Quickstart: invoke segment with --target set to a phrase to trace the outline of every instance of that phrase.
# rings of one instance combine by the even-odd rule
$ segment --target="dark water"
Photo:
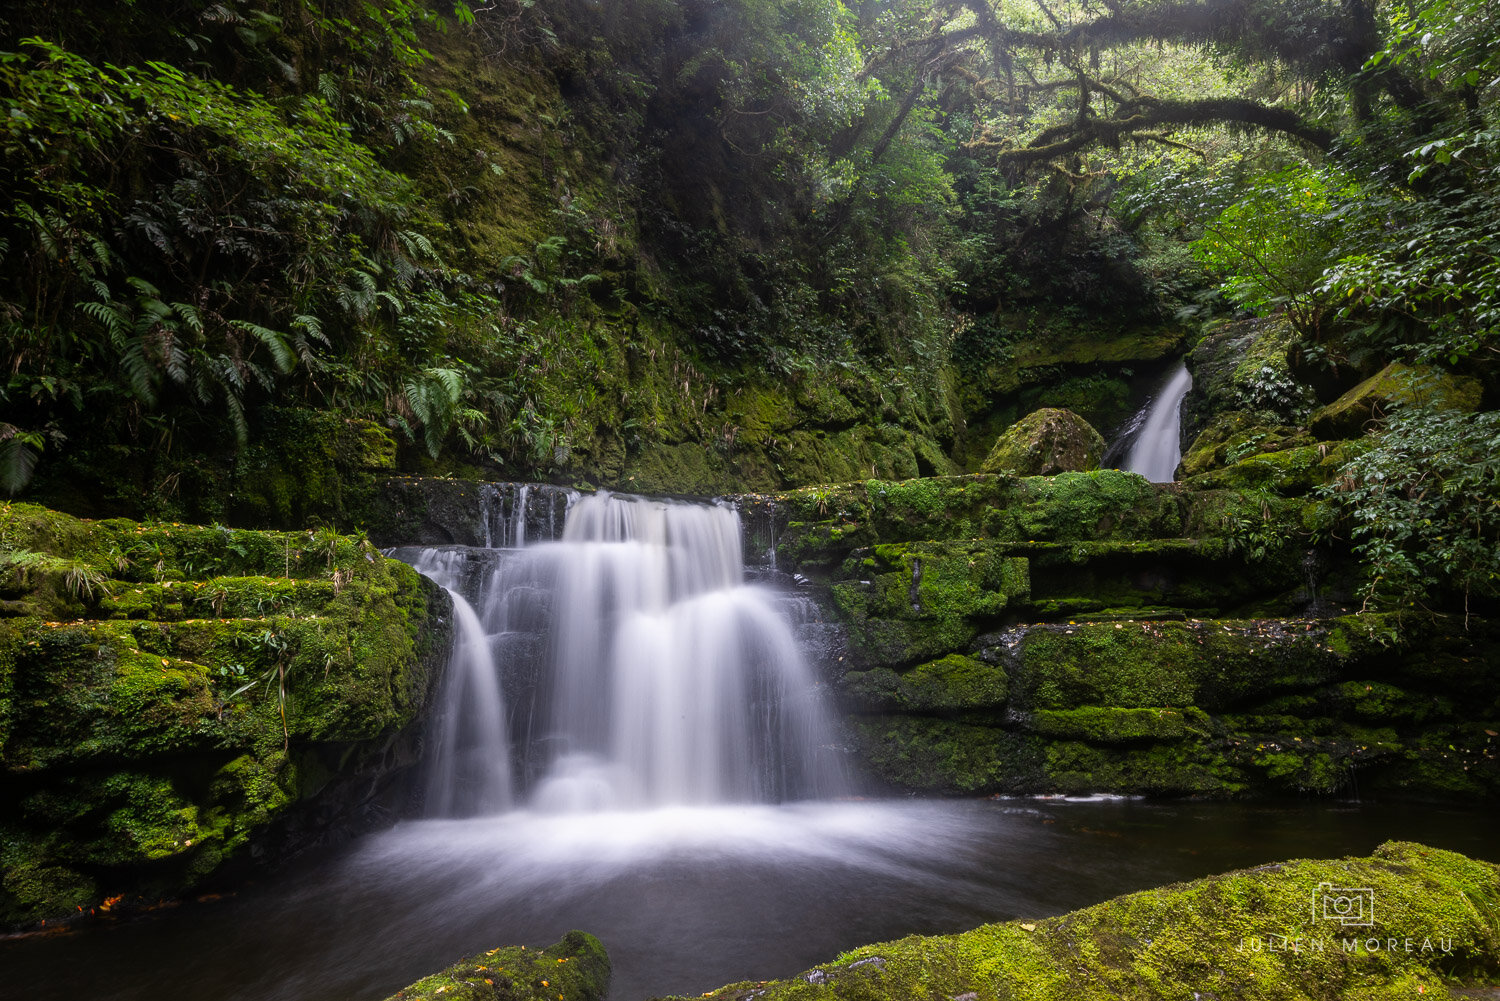
[[[187,904],[131,922],[0,942],[0,997],[33,999],[367,999],[375,1001],[467,954],[505,944],[547,945],[573,926],[599,935],[615,963],[612,998],[629,1001],[667,992],[695,994],[734,980],[788,976],[855,946],[910,934],[959,931],[990,920],[1051,915],[1139,889],[1278,859],[1366,854],[1389,837],[1418,841],[1500,860],[1495,814],[1406,806],[1316,804],[1262,805],[1035,800],[928,802],[906,800],[775,807],[735,807],[553,817],[516,813],[489,819],[409,822],[219,902]]]

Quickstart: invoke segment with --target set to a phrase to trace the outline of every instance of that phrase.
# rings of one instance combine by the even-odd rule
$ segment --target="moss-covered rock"
[[[1010,791],[1036,791],[1046,787],[1045,765],[1046,741],[1036,736],[999,728],[984,719],[946,718],[891,713],[851,717],[848,726],[858,759],[874,777],[896,789],[936,794],[971,794]]]
[[[1446,409],[1473,411],[1479,407],[1482,385],[1476,377],[1456,375],[1433,366],[1409,366],[1399,362],[1392,362],[1379,372],[1367,379],[1312,415],[1310,429],[1316,437],[1326,440],[1351,439],[1360,437],[1394,408],[1420,404]]]
[[[848,672],[841,681],[841,690],[847,700],[865,710],[879,711],[888,710],[927,712],[979,709],[997,709],[1004,706],[1008,692],[1006,675],[1002,665],[986,663],[961,654],[950,654],[902,672],[883,667],[864,672]]]
[[[1018,627],[975,640],[975,656],[955,662],[955,683],[939,687],[932,664],[904,673],[886,669],[852,672],[842,680],[859,758],[878,780],[898,788],[933,793],[1140,793],[1229,797],[1251,794],[1331,794],[1353,787],[1434,798],[1490,798],[1500,793],[1500,676],[1482,664],[1490,627],[1475,619],[1462,648],[1449,649],[1442,627],[1400,638],[1366,615],[1330,620],[1095,621]],[[984,697],[966,698],[977,679],[992,679],[1005,677],[1004,700],[994,686]],[[1434,656],[1450,664],[1447,682],[1424,674]],[[989,664],[997,673],[986,676],[965,661]],[[1468,695],[1462,704],[1444,684],[1460,686]]]
[[[0,566],[8,567],[9,618],[0,618],[0,818],[8,876],[0,893],[0,924],[11,925],[99,904],[105,896],[153,899],[194,887],[254,845],[266,860],[355,822],[415,759],[417,724],[447,650],[448,597],[407,566],[385,558],[367,541],[322,531],[276,533],[123,521],[86,522],[27,504],[0,507]]]
[[[997,439],[983,465],[982,472],[1049,476],[1064,472],[1080,472],[1097,469],[1104,449],[1103,437],[1082,418],[1064,409],[1044,408],[1033,412],[1011,426]]]
[[[1036,710],[1029,719],[1029,728],[1048,737],[1077,738],[1096,743],[1110,744],[1146,740],[1165,740],[1179,738],[1191,733],[1206,734],[1210,732],[1210,722],[1206,714],[1194,707],[1180,708],[1124,708],[1109,706],[1087,706],[1065,710]]]
[[[831,591],[834,604],[848,624],[855,653],[863,664],[894,666],[935,657],[964,646],[1012,601],[1025,596],[1029,589],[1026,559],[1007,556],[1002,549],[978,541],[970,543],[907,543],[883,545],[853,553]]]
[[[976,1001],[1231,997],[1254,1001],[1330,1001],[1334,999],[1481,996],[1461,993],[1461,985],[1472,985],[1486,996],[1500,971],[1500,868],[1419,844],[1390,842],[1369,857],[1319,861],[1293,860],[1128,895],[1066,915],[988,925],[957,935],[910,938],[851,950],[830,962],[783,981],[733,984],[702,995],[722,1000],[963,998]],[[1346,925],[1336,916],[1356,911],[1371,922]]]
[[[1224,321],[1210,327],[1186,359],[1194,381],[1182,404],[1183,440],[1196,439],[1217,416],[1233,412],[1249,413],[1253,424],[1301,426],[1315,401],[1310,389],[1289,371],[1288,352],[1297,342],[1296,333],[1283,317]]]
[[[1257,415],[1252,411],[1237,410],[1216,415],[1192,441],[1181,461],[1182,478],[1186,479],[1236,463],[1250,456],[1296,448],[1315,443],[1305,430],[1286,426],[1267,426],[1259,422]]]
[[[839,566],[852,550],[879,543],[976,539],[1001,542],[1084,542],[1170,538],[1210,523],[1196,512],[1224,507],[1224,499],[1210,493],[1185,495],[1170,484],[1151,484],[1139,475],[1115,470],[1095,470],[1090,472],[1019,478],[987,474],[888,481],[876,479],[808,488],[775,495],[781,521],[776,537],[779,565],[787,569],[829,569]]]
[[[1096,429],[1110,429],[1118,426],[1130,416],[1132,410],[1131,383],[1120,372],[1128,373],[1130,369],[1109,369],[1065,378],[1059,382],[1049,382],[1025,389],[1017,395],[1020,411],[1027,413],[1042,408],[1060,408],[1074,413]]]
[[[1271,491],[1284,496],[1302,496],[1333,480],[1349,457],[1349,448],[1345,442],[1301,445],[1254,453],[1192,478],[1190,486],[1211,489],[1225,488],[1246,491]],[[1260,443],[1246,443],[1253,447]]]
[[[556,997],[571,1001],[603,1001],[610,977],[610,962],[602,945],[594,936],[576,930],[568,932],[558,943],[541,950],[513,947],[497,948],[468,957],[397,992],[386,1001],[553,1001]]]

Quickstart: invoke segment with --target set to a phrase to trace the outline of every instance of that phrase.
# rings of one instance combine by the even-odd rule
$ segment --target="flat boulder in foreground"
[[[985,1001],[1087,1001],[1091,999],[1221,999],[1295,1001],[1332,999],[1493,997],[1500,966],[1500,867],[1415,843],[1388,842],[1367,858],[1288,861],[1128,895],[1058,917],[990,924],[962,934],[909,938],[859,948],[788,980],[732,984],[701,996],[722,1001],[802,999]]]

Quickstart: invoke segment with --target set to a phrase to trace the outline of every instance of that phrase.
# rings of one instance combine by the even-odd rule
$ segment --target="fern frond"
[[[138,398],[149,406],[155,406],[157,399],[155,384],[155,370],[146,356],[142,341],[136,337],[125,344],[119,360],[121,369],[125,376],[128,389]]]
[[[284,334],[245,320],[230,321],[230,326],[250,335],[268,348],[279,371],[288,372],[296,365],[296,355],[291,349]]]

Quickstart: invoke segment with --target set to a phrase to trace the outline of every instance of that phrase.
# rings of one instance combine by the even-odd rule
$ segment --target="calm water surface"
[[[630,1001],[667,993],[699,993],[730,981],[789,976],[854,946],[916,933],[953,932],[988,921],[1056,914],[1134,890],[1285,858],[1367,854],[1386,838],[1412,839],[1500,861],[1495,815],[1429,807],[1325,804],[1257,805],[1023,799],[949,802],[897,801],[681,809],[550,817],[520,812],[484,819],[407,822],[217,902],[185,904],[135,921],[0,942],[0,997],[22,999],[153,999],[189,997],[227,1001],[375,1001],[467,954],[507,944],[548,945],[575,926],[600,936],[615,963],[611,998]]]

